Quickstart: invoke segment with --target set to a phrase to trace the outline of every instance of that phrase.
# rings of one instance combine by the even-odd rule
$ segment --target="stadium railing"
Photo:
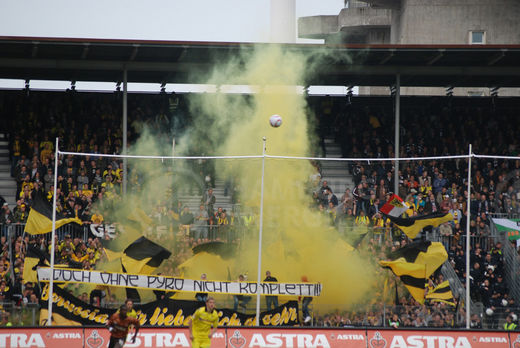
[[[520,273],[520,261],[518,252],[513,246],[505,233],[499,234],[493,220],[491,220],[491,228],[492,234],[496,235],[499,241],[502,242],[502,250],[504,261],[505,274],[504,274],[506,283],[509,286],[510,294],[514,299],[516,303],[520,303],[520,282],[518,281],[518,277]],[[510,215],[503,218],[512,218]]]
[[[3,314],[7,314],[10,322],[15,326],[38,326],[39,323],[40,304],[28,303],[26,304],[22,302],[19,306],[15,301],[5,301],[0,303]]]
[[[88,237],[89,225],[83,225],[67,224],[56,229],[56,235],[60,241],[68,234],[72,238],[80,238],[86,241]],[[21,236],[23,237],[29,234],[25,234],[25,223],[12,223],[10,224],[0,224],[1,235],[6,237],[9,235],[16,238]],[[51,233],[44,233],[46,234],[36,235],[44,238],[49,242],[51,238]]]

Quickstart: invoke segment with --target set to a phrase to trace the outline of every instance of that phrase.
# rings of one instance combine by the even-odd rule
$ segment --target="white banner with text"
[[[209,281],[187,279],[183,278],[154,275],[142,275],[122,273],[118,273],[61,268],[59,269],[54,269],[54,282],[63,283],[84,283],[100,285],[124,287],[157,290],[187,292],[194,292],[217,293],[219,294],[256,295],[259,288],[260,294],[264,295],[283,296],[306,296],[311,297],[320,296],[322,288],[321,284],[317,283],[275,283],[271,282],[261,283],[259,287],[256,282]],[[51,278],[51,268],[38,268],[38,276],[40,282],[49,282]]]

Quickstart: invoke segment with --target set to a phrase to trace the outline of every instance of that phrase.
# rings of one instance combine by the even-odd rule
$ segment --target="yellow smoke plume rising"
[[[262,280],[267,269],[281,282],[299,282],[304,275],[312,282],[323,283],[323,295],[313,301],[316,310],[344,309],[375,293],[373,286],[375,271],[345,242],[334,228],[330,228],[328,219],[310,207],[311,197],[307,184],[313,168],[308,160],[280,159],[267,158],[265,162],[262,267]],[[312,152],[305,96],[293,86],[303,85],[303,79],[307,68],[304,57],[274,44],[256,49],[253,53],[249,52],[243,63],[230,62],[216,69],[207,83],[218,85],[222,82],[253,85],[256,92],[248,98],[238,98],[221,93],[194,98],[191,102],[192,109],[199,117],[195,119],[194,127],[200,127],[198,131],[191,132],[189,136],[204,135],[212,139],[218,139],[218,144],[213,146],[212,152],[223,155],[258,155],[262,153],[262,137],[267,137],[267,155],[294,156],[307,156]],[[207,254],[196,255],[184,267],[184,277],[198,278],[204,271],[210,279],[225,279],[229,268],[233,279],[237,279],[238,274],[247,272],[249,281],[257,281],[258,233],[244,236],[236,258],[224,262],[219,256]],[[223,160],[217,162],[217,174],[223,178],[232,175],[238,178],[241,191],[241,203],[256,212],[260,211],[261,159],[247,160]],[[283,125],[278,128],[270,127],[268,120],[273,113],[283,117]],[[223,128],[227,135],[222,137]]]

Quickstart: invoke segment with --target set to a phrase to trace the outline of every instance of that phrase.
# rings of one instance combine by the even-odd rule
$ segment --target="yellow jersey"
[[[194,338],[204,338],[208,339],[212,327],[218,327],[218,314],[215,308],[211,314],[206,311],[206,307],[201,307],[195,311],[192,317],[192,331]]]

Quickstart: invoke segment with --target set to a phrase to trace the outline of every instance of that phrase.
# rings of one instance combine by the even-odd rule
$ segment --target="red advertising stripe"
[[[191,347],[191,345],[188,328],[151,328],[141,328],[137,336],[135,344],[128,341],[124,344],[124,348],[144,348],[167,347]],[[85,348],[101,348],[107,347],[110,336],[108,331],[104,328],[85,328]],[[225,348],[226,336],[225,328],[218,330],[211,341],[211,348]],[[128,340],[132,338],[132,334],[128,334]]]
[[[211,343],[211,348],[288,347],[299,348],[314,347],[319,348],[324,347],[337,348],[341,347],[366,348],[480,348],[488,347],[510,348],[509,332],[475,331],[431,331],[391,330],[387,329],[375,330],[329,329],[314,329],[290,328],[284,329],[231,327],[219,329]],[[78,347],[93,348],[102,348],[107,347],[109,339],[109,332],[104,327],[92,328],[70,328],[56,327],[34,328],[17,328],[0,328],[0,347],[31,348],[35,347],[70,348]],[[150,328],[141,329],[134,344],[127,342],[124,348],[191,347],[188,328]],[[516,340],[511,347],[520,344],[520,337],[518,333],[511,333],[511,340]]]
[[[510,348],[508,333],[504,332],[462,331],[417,331],[395,330],[369,330],[367,335],[368,343],[368,348],[387,348],[391,347],[410,348],[424,347],[429,348],[482,348],[486,347],[501,348]]]
[[[311,348],[309,347],[324,348],[346,347],[353,348],[366,348],[366,336],[364,330],[329,330],[323,329],[319,330],[297,329],[266,329],[244,328],[227,328],[227,339],[229,348],[235,348],[286,347]]]
[[[0,347],[32,348],[35,347],[69,348],[76,347],[83,347],[83,328],[17,328],[9,327],[0,329]]]

